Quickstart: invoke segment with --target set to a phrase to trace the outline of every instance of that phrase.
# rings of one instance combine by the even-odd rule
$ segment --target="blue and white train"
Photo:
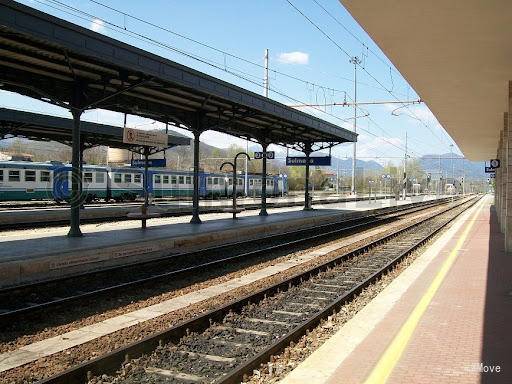
[[[18,161],[0,161],[0,201],[54,200],[58,202],[69,200],[72,181],[71,176],[71,165],[57,162],[42,163]],[[86,202],[102,199],[106,201],[132,201],[144,195],[144,170],[140,168],[83,165],[83,188]],[[193,173],[184,171],[171,171],[163,169],[149,169],[147,189],[151,196],[158,198],[167,197],[179,198],[193,196]],[[233,178],[226,174],[199,172],[199,193],[201,198],[216,198],[233,196]],[[286,175],[267,175],[267,196],[281,196],[287,194],[288,188]],[[261,175],[249,174],[248,180],[247,196],[261,196],[261,188],[262,182]],[[243,175],[239,175],[236,180],[237,185],[236,192],[239,197],[245,195],[245,179]]]

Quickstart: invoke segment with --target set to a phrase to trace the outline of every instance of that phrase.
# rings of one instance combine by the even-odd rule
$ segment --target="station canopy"
[[[52,140],[65,144],[70,145],[72,141],[73,120],[71,119],[15,110],[0,108],[0,139],[12,137],[21,137],[33,140],[46,141]],[[83,121],[81,124],[81,141],[86,148],[100,145],[131,150],[138,149],[139,145],[128,144],[123,142],[123,128],[121,127],[107,125]],[[174,131],[168,134],[168,148],[180,145],[190,145],[191,139]]]
[[[509,111],[509,83],[512,79],[512,52],[511,46],[512,26],[512,1],[452,0],[409,0],[405,1],[339,0],[382,50],[425,102],[468,159],[478,161],[494,158],[504,123],[504,112]]]
[[[298,148],[304,142],[317,143],[316,149],[328,147],[339,143],[356,141],[357,135],[353,132],[270,99],[143,50],[12,1],[0,0],[0,81],[3,89],[57,104],[66,107],[71,100],[78,84],[86,97],[85,108],[99,108],[137,115],[193,130],[215,130],[255,141],[279,144]]]

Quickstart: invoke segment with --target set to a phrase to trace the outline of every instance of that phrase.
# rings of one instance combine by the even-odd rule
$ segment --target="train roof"
[[[47,169],[54,168],[59,165],[63,165],[61,164],[57,164],[49,162],[42,162],[20,161],[14,161],[8,160],[6,161],[0,161],[0,168],[11,168],[34,169]]]

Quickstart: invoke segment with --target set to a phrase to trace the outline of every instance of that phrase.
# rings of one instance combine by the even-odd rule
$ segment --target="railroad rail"
[[[446,225],[478,200],[474,198],[445,209],[440,213],[383,236],[360,248],[339,256],[328,262],[297,274],[278,283],[139,341],[77,366],[40,382],[46,384],[83,383],[100,374],[102,383],[108,380],[104,375],[115,373],[126,363],[132,361],[131,368],[125,377],[116,377],[116,383],[132,383],[150,379],[179,383],[191,382],[232,384],[242,381],[244,377],[293,342],[356,296],[366,287],[435,235]]]
[[[21,316],[39,311],[89,298],[97,298],[103,295],[124,292],[128,289],[172,278],[184,277],[206,269],[240,261],[254,260],[279,251],[288,251],[293,248],[309,246],[316,242],[324,242],[353,232],[388,223],[401,217],[433,206],[448,203],[451,199],[444,199],[416,203],[411,206],[388,207],[371,214],[361,213],[340,221],[314,227],[229,243],[180,254],[174,254],[155,260],[135,263],[127,266],[114,267],[95,272],[89,272],[70,277],[0,289],[0,324],[12,322]]]
[[[45,384],[70,383],[83,383],[95,376],[115,373],[128,361],[132,361],[129,377],[118,377],[116,382],[138,382],[143,376],[164,379],[168,382],[202,382],[231,383],[240,382],[244,376],[282,350],[349,300],[437,233],[457,216],[478,200],[474,198],[450,206],[435,216],[418,221],[390,234],[384,235],[370,243],[319,266],[313,267],[275,284],[156,334],[74,367],[40,382]],[[106,382],[105,375],[100,380]]]

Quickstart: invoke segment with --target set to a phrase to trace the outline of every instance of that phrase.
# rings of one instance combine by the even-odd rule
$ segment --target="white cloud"
[[[102,33],[105,31],[105,24],[103,20],[95,18],[95,19],[92,20],[89,27],[92,31]]]
[[[295,52],[286,52],[280,53],[278,57],[278,61],[281,63],[288,64],[296,64],[305,65],[309,63],[309,54],[307,53],[302,52],[298,51],[293,51]]]

